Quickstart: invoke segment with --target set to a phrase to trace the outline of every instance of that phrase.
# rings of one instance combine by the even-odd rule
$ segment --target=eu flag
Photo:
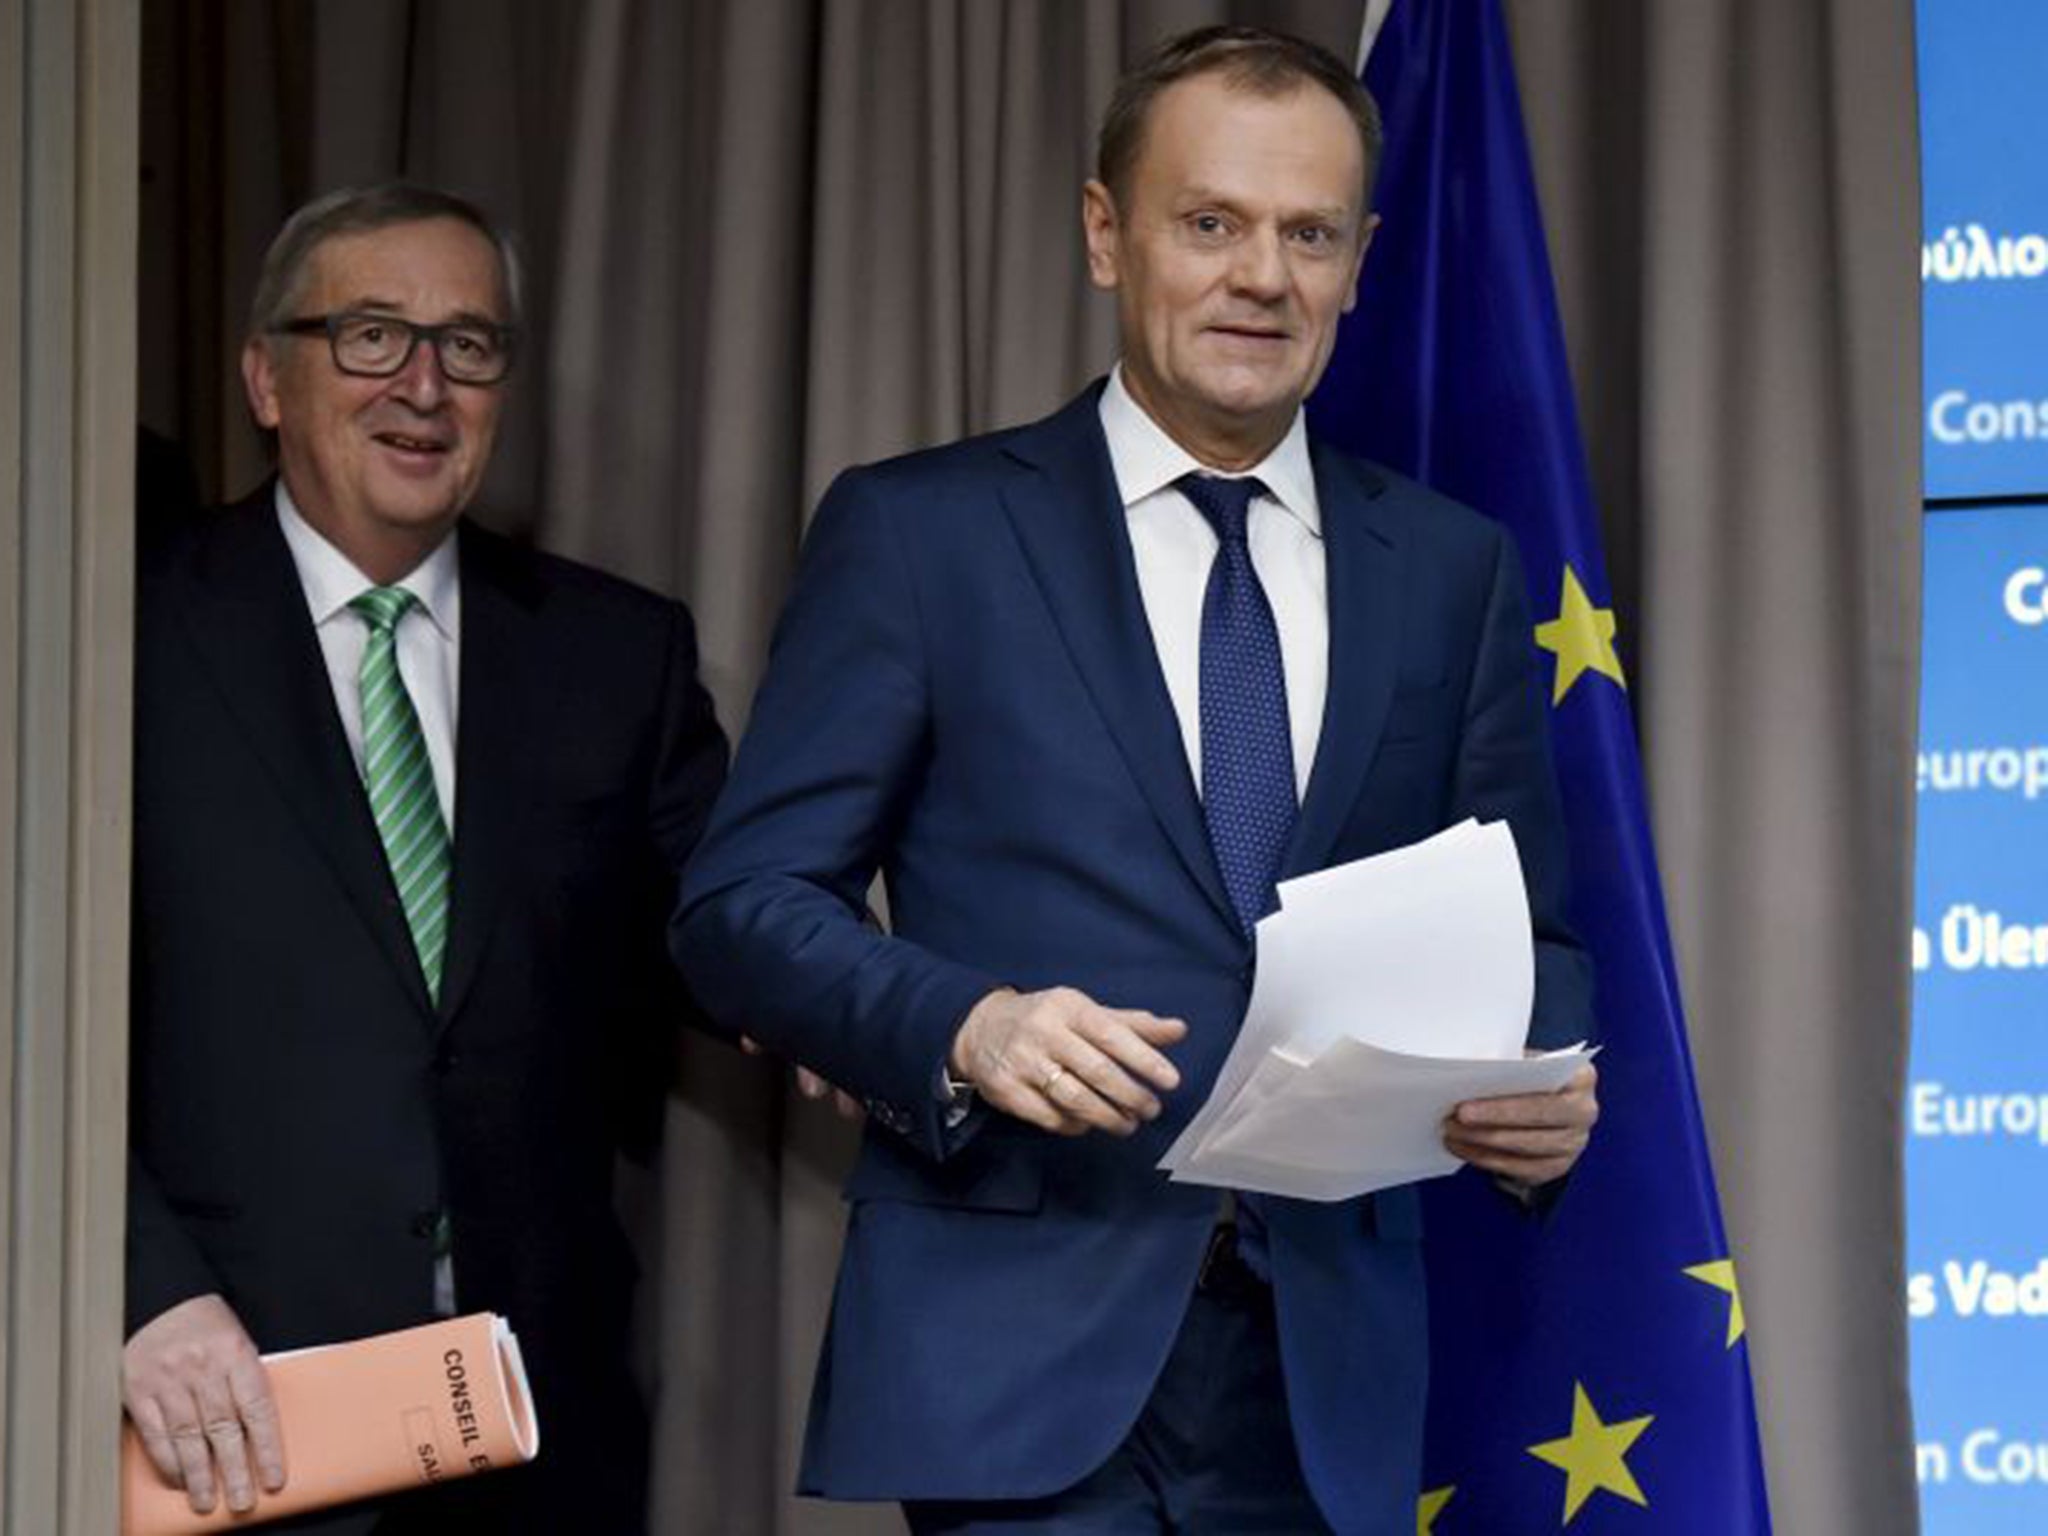
[[[1718,1209],[1642,793],[1640,767],[1506,34],[1496,0],[1396,0],[1371,49],[1365,80],[1383,107],[1388,142],[1377,201],[1384,220],[1312,414],[1320,434],[1503,520],[1521,549],[1552,708],[1556,760],[1572,841],[1576,923],[1595,960],[1603,1041],[1600,1124],[1564,1198],[1547,1221],[1528,1217],[1472,1171],[1429,1186],[1432,1389],[1419,1531],[1444,1536],[1571,1532],[1672,1536],[1763,1536],[1770,1528],[1735,1272]]]

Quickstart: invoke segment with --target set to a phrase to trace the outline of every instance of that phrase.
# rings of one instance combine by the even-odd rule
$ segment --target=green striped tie
[[[431,998],[438,1002],[447,940],[450,840],[440,807],[424,733],[399,671],[396,652],[396,626],[417,601],[411,591],[373,586],[348,604],[364,619],[369,632],[359,675],[364,753],[363,772],[373,814]]]

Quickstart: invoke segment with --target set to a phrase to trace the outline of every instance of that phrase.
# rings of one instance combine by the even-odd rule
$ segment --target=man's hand
[[[957,1032],[947,1065],[953,1076],[972,1082],[981,1098],[995,1108],[1055,1134],[1080,1135],[1094,1129],[1127,1136],[1161,1111],[1156,1093],[1178,1087],[1180,1073],[1159,1049],[1176,1043],[1187,1034],[1184,1022],[1138,1010],[1106,1008],[1075,989],[1056,988],[1027,994],[1006,990],[986,994],[973,1008]]]
[[[815,1101],[830,1096],[834,1110],[843,1120],[858,1121],[864,1118],[864,1107],[853,1096],[806,1067],[797,1064],[794,1068],[794,1080],[798,1091],[805,1099]],[[756,1056],[766,1054],[764,1048],[750,1036],[742,1035],[739,1043],[744,1053]]]
[[[1469,1100],[1457,1106],[1445,1124],[1445,1145],[1453,1154],[1485,1171],[1534,1187],[1565,1176],[1585,1149],[1598,1114],[1596,1068],[1589,1062],[1555,1092]]]
[[[123,1403],[157,1469],[172,1483],[184,1487],[194,1513],[211,1513],[219,1486],[233,1512],[249,1511],[256,1503],[250,1457],[264,1491],[275,1493],[284,1487],[286,1476],[282,1437],[268,1378],[252,1341],[221,1295],[208,1293],[171,1307],[136,1331],[123,1348]]]

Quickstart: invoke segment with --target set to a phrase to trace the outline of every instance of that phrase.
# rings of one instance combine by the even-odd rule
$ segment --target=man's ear
[[[1343,313],[1350,313],[1356,305],[1360,277],[1364,260],[1380,222],[1380,217],[1376,212],[1365,216],[1361,228],[1358,246],[1354,259],[1349,285],[1342,308]]]
[[[241,356],[241,369],[250,410],[257,424],[267,430],[276,430],[281,419],[276,379],[276,368],[269,341],[261,337],[251,337],[245,342]]]
[[[1112,193],[1101,181],[1090,179],[1083,187],[1083,224],[1090,280],[1096,287],[1107,290],[1117,288],[1119,279],[1119,215]]]

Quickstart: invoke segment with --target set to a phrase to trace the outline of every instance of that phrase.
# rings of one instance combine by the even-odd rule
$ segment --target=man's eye
[[[477,357],[483,355],[487,346],[478,334],[467,332],[454,332],[449,334],[447,341],[459,354],[469,357]]]
[[[1336,240],[1336,231],[1326,225],[1311,225],[1298,229],[1296,238],[1301,243],[1313,249],[1321,249],[1334,244]]]
[[[1196,234],[1208,237],[1219,236],[1227,232],[1228,226],[1223,217],[1214,213],[1198,213],[1189,218],[1189,226]]]
[[[379,343],[387,339],[387,330],[385,326],[375,323],[364,323],[359,326],[356,333],[359,340],[368,343]]]

